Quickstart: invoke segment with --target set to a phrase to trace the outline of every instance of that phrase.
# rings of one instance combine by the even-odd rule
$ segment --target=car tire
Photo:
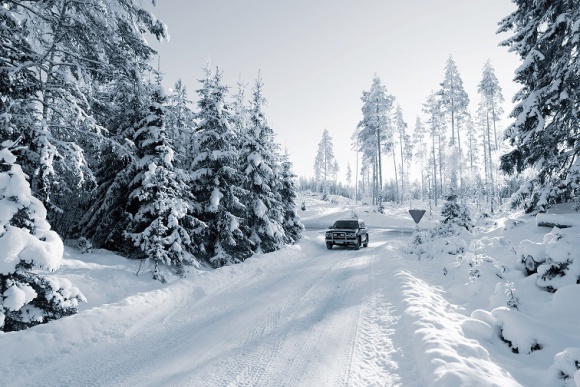
[[[359,250],[361,245],[361,242],[360,237],[358,237],[354,245],[354,249],[357,250]]]
[[[363,245],[363,247],[368,247],[369,242],[369,238],[368,234],[367,234],[365,242]]]
[[[331,250],[333,246],[333,244],[331,243],[326,243],[326,246],[328,250]]]

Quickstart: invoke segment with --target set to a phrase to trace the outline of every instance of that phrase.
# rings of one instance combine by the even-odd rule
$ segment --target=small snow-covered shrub
[[[474,225],[468,209],[465,205],[457,203],[457,196],[452,194],[448,196],[447,201],[442,208],[442,215],[443,219],[436,230],[439,235],[456,235],[462,230],[472,231]]]
[[[545,262],[546,258],[545,253],[545,249],[544,244],[540,243],[535,243],[528,240],[523,240],[525,241],[520,242],[517,252],[519,258],[519,262],[521,265],[526,275],[537,273],[537,269],[541,263]]]
[[[563,351],[558,353],[554,356],[554,362],[550,369],[555,380],[565,380],[565,386],[576,386],[574,379],[576,379],[575,375],[580,371],[580,348],[567,348]]]
[[[580,274],[580,252],[578,248],[580,245],[580,236],[578,232],[573,232],[574,228],[563,230],[555,228],[551,232],[545,235],[542,243],[534,243],[526,239],[520,243],[517,253],[522,267],[526,275],[537,274],[537,284],[548,291],[554,292],[559,288],[566,285],[575,284],[579,282]]]
[[[473,228],[473,222],[472,222],[469,210],[466,205],[460,204],[457,201],[457,195],[449,195],[446,202],[443,206],[442,211],[443,219],[444,217],[443,223],[452,223],[469,231]]]
[[[510,230],[515,228],[525,223],[523,220],[519,219],[513,219],[506,222],[505,222],[504,226],[504,230]]]
[[[578,248],[580,244],[580,235],[571,231],[554,229],[544,237],[545,252],[546,258],[545,262],[538,266],[537,273],[538,277],[537,284],[550,292],[554,292],[562,286],[574,284],[578,283],[580,276],[580,252]]]
[[[384,205],[382,201],[379,201],[378,207],[377,210],[379,213],[384,214],[385,212],[385,210]]]
[[[538,321],[531,322],[528,316],[516,310],[505,307],[498,307],[491,312],[496,324],[500,329],[500,339],[508,345],[514,354],[528,354],[540,350],[544,347],[547,338],[544,337],[546,329],[545,325]]]
[[[519,308],[520,301],[518,296],[514,285],[513,282],[507,282],[505,285],[505,292],[508,298],[508,299],[506,303],[508,307],[518,310]]]
[[[510,281],[504,282],[498,282],[495,287],[495,291],[490,298],[490,307],[504,307],[506,306],[512,309],[519,310],[520,306],[520,299],[514,283]]]
[[[91,242],[87,239],[84,237],[80,237],[77,242],[77,247],[83,254],[86,253],[92,253],[93,246]]]

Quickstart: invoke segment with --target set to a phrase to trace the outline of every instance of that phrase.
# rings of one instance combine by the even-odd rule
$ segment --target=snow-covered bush
[[[80,237],[77,242],[77,247],[81,252],[82,253],[91,253],[93,248],[92,244],[89,240],[84,237]]]
[[[518,250],[519,261],[526,275],[537,274],[537,284],[548,291],[553,292],[562,286],[579,283],[580,275],[580,252],[577,246],[580,245],[580,235],[578,231],[574,232],[574,228],[563,230],[554,228],[551,232],[545,235],[542,243],[535,243],[525,240],[520,243]]]
[[[382,200],[379,199],[379,201],[377,211],[382,214],[386,213],[385,212],[385,208],[383,203]]]
[[[469,211],[466,206],[458,203],[456,195],[450,195],[447,202],[442,207],[442,221],[435,228],[423,231],[415,231],[413,234],[409,252],[417,255],[421,258],[433,258],[441,254],[457,255],[467,251],[467,245],[465,241],[471,240],[472,236],[470,232],[473,228],[473,223],[470,218]]]
[[[67,280],[43,274],[41,270],[53,271],[60,266],[64,250],[63,242],[46,221],[46,209],[38,199],[32,196],[30,186],[20,166],[15,164],[16,158],[9,149],[15,144],[6,140],[2,145],[0,152],[0,331],[16,331],[76,313],[79,301],[86,301],[82,293]]]
[[[457,203],[457,195],[452,194],[448,196],[447,201],[442,207],[442,213],[443,219],[437,230],[439,235],[453,235],[458,234],[459,230],[464,229],[468,231],[472,230],[474,225],[468,209],[465,205]]]
[[[530,320],[529,316],[514,309],[507,307],[499,307],[494,309],[490,312],[482,310],[475,310],[470,317],[478,322],[468,320],[463,327],[467,334],[472,337],[487,337],[488,341],[492,336],[499,334],[499,338],[509,347],[514,354],[529,354],[543,349],[546,343],[550,341],[550,335],[543,322],[535,320]]]
[[[580,277],[580,252],[578,249],[580,242],[580,235],[576,232],[561,230],[556,228],[544,237],[546,261],[538,267],[538,275],[537,284],[549,291],[555,291],[561,287],[566,285],[577,284]]]
[[[553,374],[554,379],[560,379],[564,380],[566,386],[577,386],[580,381],[580,348],[566,348],[565,350],[559,353],[554,356],[554,364],[549,368]]]

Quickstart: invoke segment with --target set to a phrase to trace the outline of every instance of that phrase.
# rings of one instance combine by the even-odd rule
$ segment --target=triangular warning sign
[[[419,223],[426,211],[427,210],[412,209],[408,211],[411,215],[416,224],[420,224]]]

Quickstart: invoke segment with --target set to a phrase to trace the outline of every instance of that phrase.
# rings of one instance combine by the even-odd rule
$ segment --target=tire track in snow
[[[354,349],[352,369],[349,379],[349,385],[371,386],[380,381],[379,385],[393,385],[400,384],[400,379],[398,375],[398,363],[390,356],[398,350],[394,347],[391,337],[395,332],[393,325],[400,317],[391,315],[392,305],[385,299],[384,295],[375,293],[369,296],[365,301],[361,309],[362,318],[359,327],[357,342]]]
[[[287,337],[289,328],[301,307],[301,303],[308,299],[318,283],[323,282],[336,268],[337,262],[314,257],[297,265],[290,270],[279,273],[275,276],[241,289],[237,293],[235,298],[226,299],[229,294],[211,300],[210,308],[221,304],[225,310],[230,308],[229,304],[245,304],[244,315],[235,312],[232,317],[239,321],[238,332],[234,337],[240,343],[230,344],[232,348],[220,362],[219,370],[204,366],[196,374],[182,380],[181,385],[265,385],[272,374],[286,372],[269,366],[277,357],[286,355],[282,346]],[[205,358],[217,357],[211,351],[201,354]],[[253,296],[257,294],[264,295],[257,299],[243,299],[248,295]],[[225,330],[216,326],[217,330]]]
[[[284,343],[284,356],[279,358],[274,364],[274,369],[285,369],[284,373],[273,376],[266,385],[280,385],[284,386],[305,385],[329,386],[342,385],[350,363],[351,351],[355,336],[360,304],[368,272],[368,259],[361,253],[346,251],[341,255],[340,263],[325,275],[324,279],[311,287],[305,296],[310,296],[302,302],[303,310],[298,310],[293,318],[297,326]],[[330,259],[337,259],[337,254]]]

